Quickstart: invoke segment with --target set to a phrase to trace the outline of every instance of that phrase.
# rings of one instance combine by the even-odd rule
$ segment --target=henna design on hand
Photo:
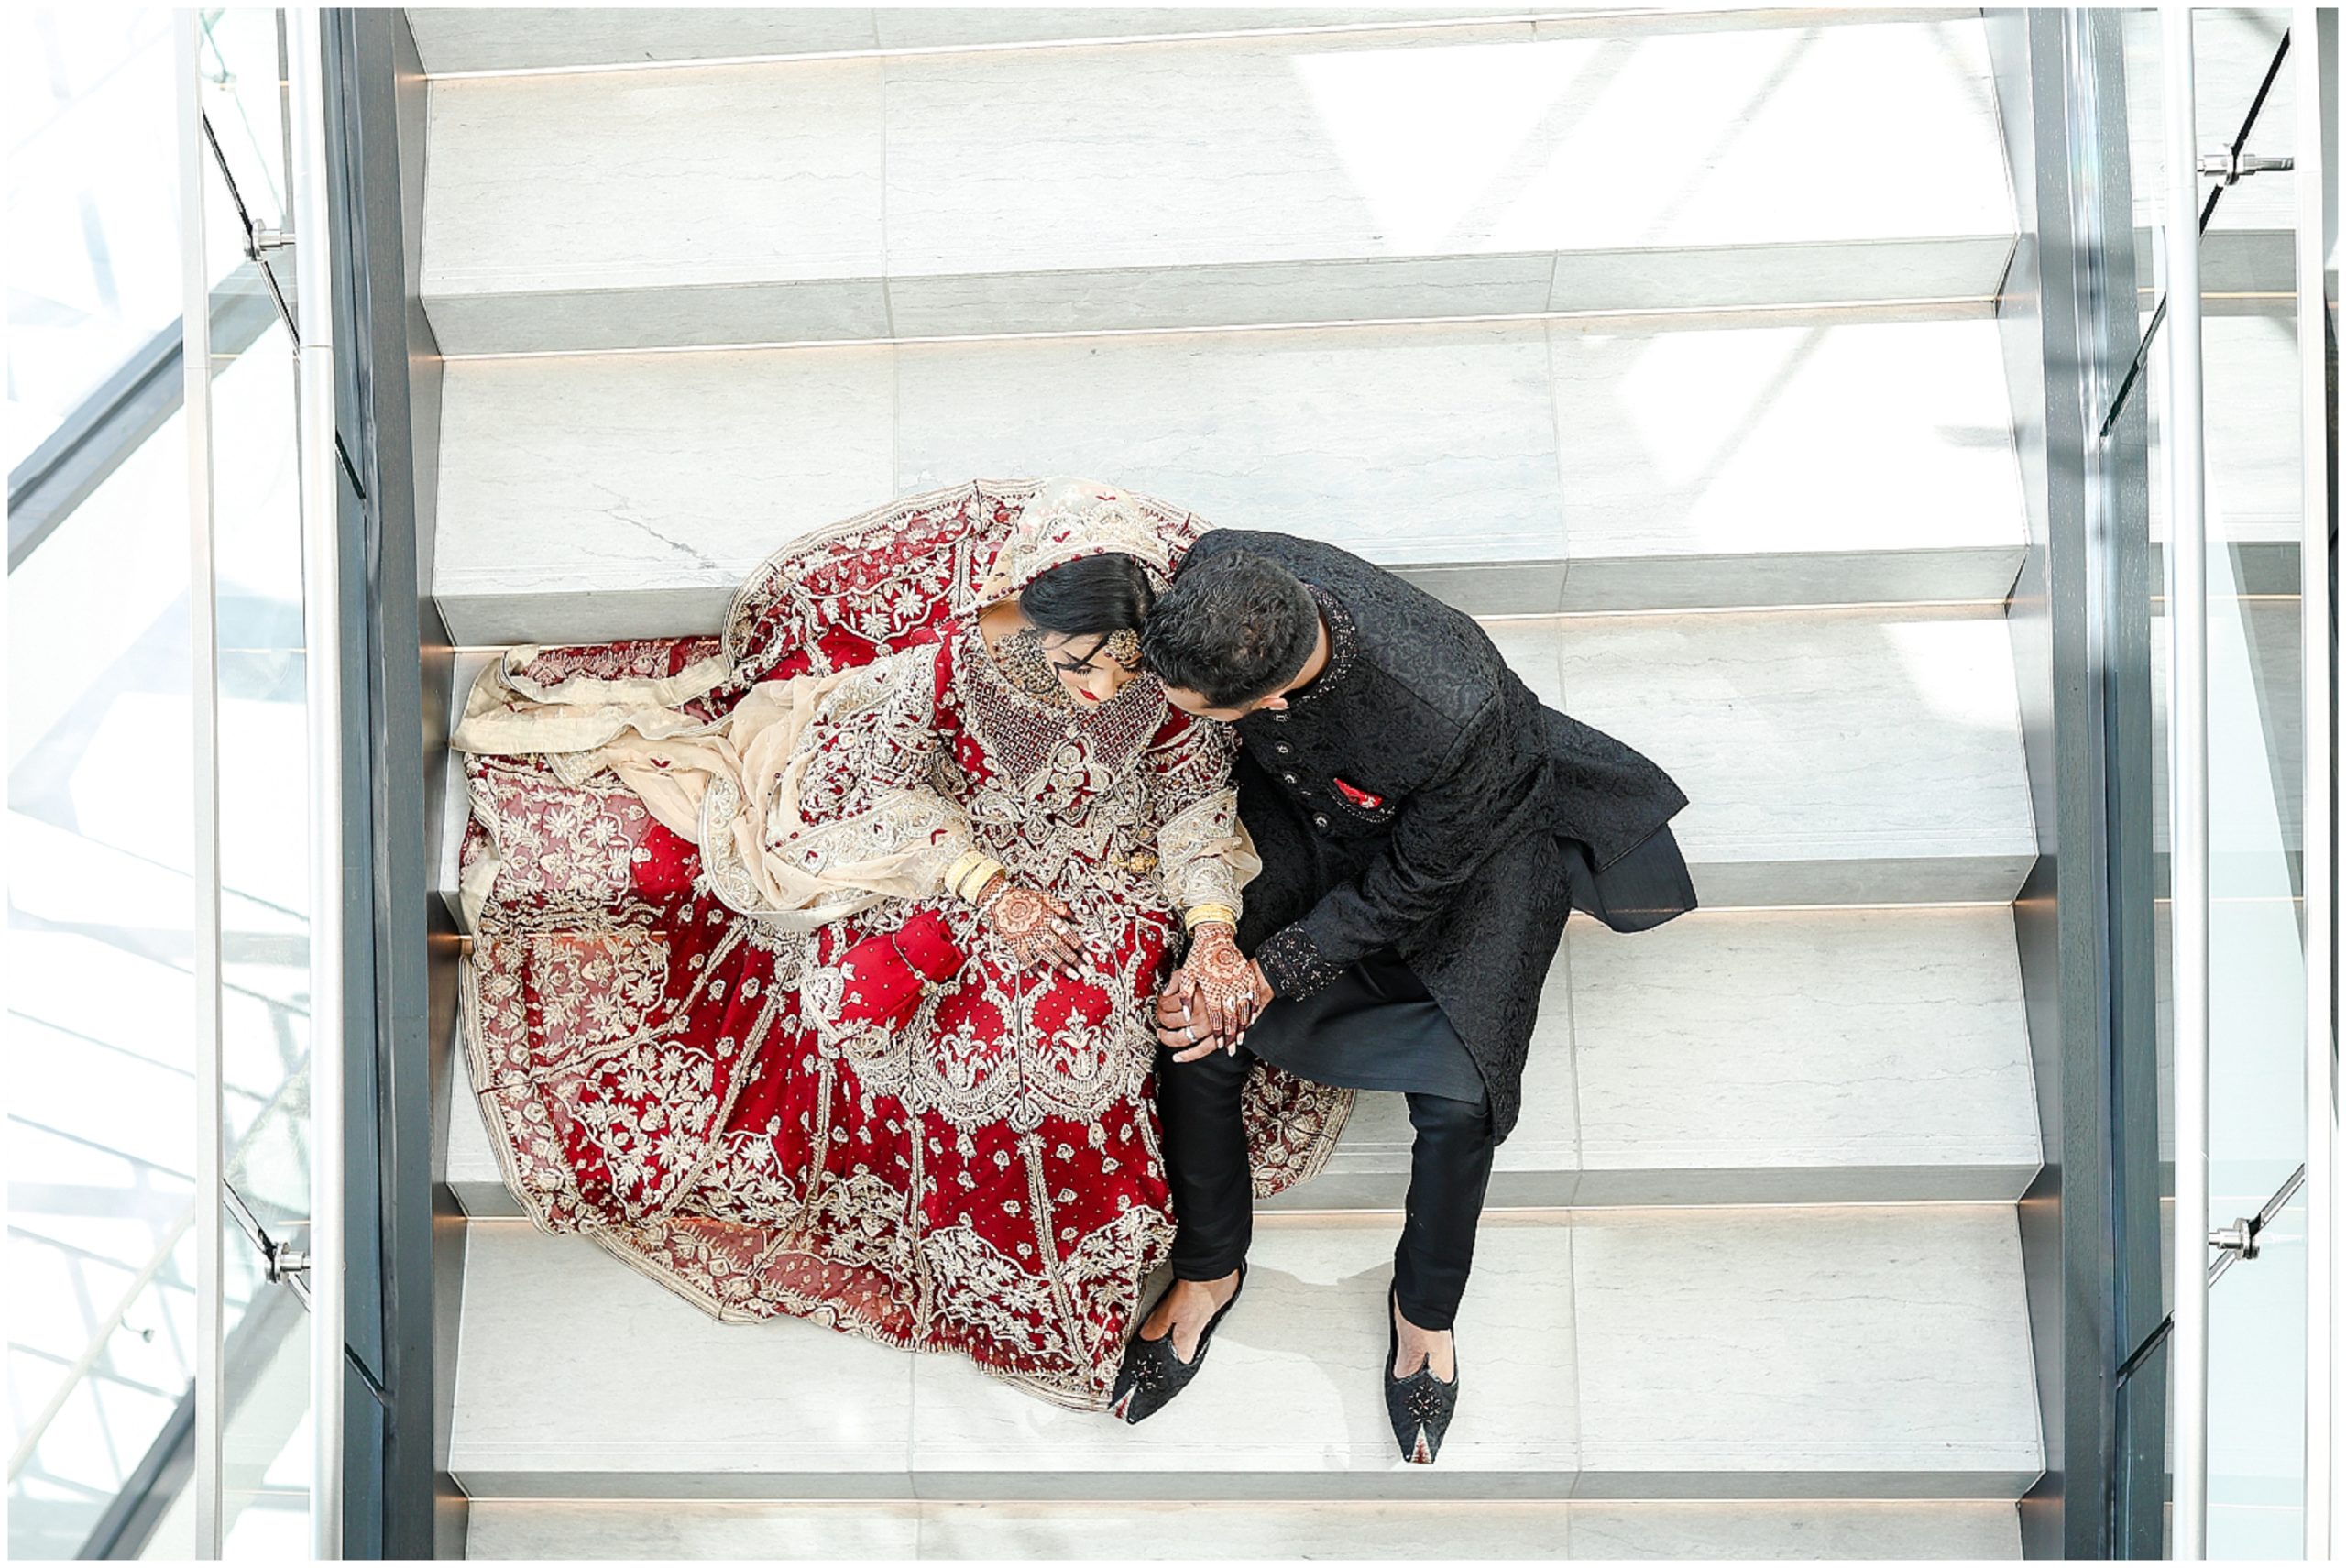
[[[1232,1035],[1250,1025],[1258,1010],[1259,992],[1254,966],[1237,948],[1234,934],[1226,926],[1208,925],[1200,927],[1184,971],[1193,984],[1189,1011],[1192,1019],[1203,1019],[1210,1028],[1219,1023],[1219,1032]]]
[[[1003,877],[980,896],[979,909],[1020,968],[1027,968],[1041,960],[1067,969],[1077,944],[1053,901],[1036,889],[1010,883]]]

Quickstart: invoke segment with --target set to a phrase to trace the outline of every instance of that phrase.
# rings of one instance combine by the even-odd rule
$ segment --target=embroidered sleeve
[[[1265,940],[1254,956],[1277,997],[1297,998],[1310,995],[1334,981],[1343,972],[1342,967],[1328,961],[1300,925],[1289,925]]]
[[[1211,904],[1243,912],[1241,890],[1262,867],[1239,817],[1229,769],[1236,745],[1226,727],[1177,714],[1145,756],[1152,818],[1156,820],[1159,874],[1170,900],[1181,910]]]

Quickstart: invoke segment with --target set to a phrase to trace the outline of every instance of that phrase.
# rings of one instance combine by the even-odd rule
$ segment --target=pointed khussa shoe
[[[1135,1335],[1128,1343],[1112,1395],[1111,1415],[1133,1425],[1156,1413],[1186,1387],[1205,1361],[1213,1333],[1244,1291],[1246,1266],[1240,1263],[1237,1285],[1231,1297],[1216,1312],[1200,1336],[1193,1357],[1185,1364],[1175,1352],[1170,1332],[1152,1341]]]
[[[1392,1371],[1398,1354],[1398,1294],[1388,1294],[1388,1352],[1382,1369],[1385,1399],[1400,1454],[1407,1463],[1430,1465],[1435,1462],[1455,1411],[1463,1373],[1453,1365],[1453,1378],[1446,1383],[1434,1376],[1430,1363],[1405,1377],[1397,1377]]]

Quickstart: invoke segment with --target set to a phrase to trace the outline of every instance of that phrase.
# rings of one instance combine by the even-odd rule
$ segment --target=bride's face
[[[1046,632],[1039,634],[1039,645],[1052,663],[1062,685],[1080,707],[1095,707],[1107,701],[1139,673],[1119,663],[1113,651],[1110,638],[1095,633],[1067,634]]]

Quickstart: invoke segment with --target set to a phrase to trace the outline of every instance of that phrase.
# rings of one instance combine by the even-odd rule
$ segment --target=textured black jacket
[[[1390,948],[1408,962],[1442,1006],[1482,1071],[1499,1137],[1510,1132],[1519,1109],[1521,1074],[1540,997],[1568,915],[1576,901],[1618,929],[1645,928],[1694,906],[1694,894],[1666,825],[1686,798],[1663,771],[1628,747],[1538,702],[1472,618],[1384,570],[1332,545],[1275,533],[1217,528],[1191,547],[1189,561],[1240,548],[1274,559],[1311,588],[1332,633],[1330,666],[1282,710],[1258,710],[1237,724],[1240,810],[1266,864],[1247,891],[1240,938],[1281,996],[1307,995],[1371,952]]]

